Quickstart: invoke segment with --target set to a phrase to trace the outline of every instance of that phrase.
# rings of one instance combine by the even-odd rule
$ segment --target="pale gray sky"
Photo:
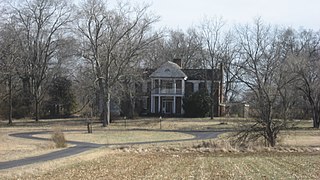
[[[180,28],[181,29],[186,29],[193,25],[198,25],[201,20],[205,17],[211,18],[212,17],[222,17],[228,24],[241,23],[252,23],[255,17],[260,17],[267,23],[292,27],[297,28],[303,27],[307,29],[313,29],[316,31],[320,30],[320,0],[140,0],[136,2],[143,2],[152,3],[151,10],[157,15],[161,16],[161,22],[157,25],[162,27],[165,26],[174,29]]]

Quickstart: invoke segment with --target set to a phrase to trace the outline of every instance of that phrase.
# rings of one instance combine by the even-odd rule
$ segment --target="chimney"
[[[182,68],[182,60],[180,58],[176,58],[174,59],[173,60],[174,64],[175,63]]]

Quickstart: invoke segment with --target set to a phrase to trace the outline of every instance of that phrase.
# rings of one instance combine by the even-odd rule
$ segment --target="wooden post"
[[[87,129],[88,133],[92,133],[92,124],[91,120],[87,119]]]

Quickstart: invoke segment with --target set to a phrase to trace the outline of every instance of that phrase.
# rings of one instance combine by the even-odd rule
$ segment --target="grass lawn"
[[[54,145],[53,142],[47,141],[38,141],[19,138],[17,138],[9,136],[9,134],[20,132],[24,132],[41,131],[44,129],[40,128],[15,128],[9,127],[11,128],[0,128],[0,143],[1,141],[0,150],[0,162],[19,159],[27,157],[30,157],[38,155],[45,154],[51,152],[56,151],[59,149],[54,149]]]
[[[114,154],[106,154],[99,158],[90,161],[82,162],[66,167],[61,168],[39,175],[29,176],[30,179],[123,179],[320,179],[320,154],[306,154],[302,153],[298,154],[282,153],[262,153],[240,154],[218,154],[194,152],[151,152],[133,153],[119,152]]]
[[[64,133],[67,140],[72,141],[78,141],[95,143],[100,144],[114,144],[119,143],[144,142],[159,141],[170,140],[189,139],[193,138],[193,136],[188,134],[171,132],[159,132],[155,131],[137,130],[118,130],[120,131],[112,130],[105,130],[97,131],[97,129],[94,133],[90,134],[89,134],[84,131],[66,132]],[[49,134],[44,134],[40,135],[36,135],[36,137],[50,138],[52,136]]]
[[[203,142],[195,141],[172,143],[166,143],[107,148],[103,147],[65,158],[0,171],[0,179],[320,179],[320,151],[313,151],[309,149],[320,149],[320,130],[310,129],[312,121],[304,121],[296,124],[296,129],[281,132],[277,149],[288,149],[280,152],[276,150],[272,151],[232,152],[220,152],[195,147]],[[7,136],[11,133],[42,131],[50,131],[59,125],[62,130],[77,130],[65,133],[66,140],[70,140],[90,142],[102,144],[180,139],[192,138],[192,136],[184,133],[164,132],[156,132],[160,127],[159,118],[150,118],[127,121],[119,120],[105,128],[98,124],[93,124],[93,134],[86,134],[86,125],[83,120],[43,120],[38,123],[28,120],[15,122],[15,126],[7,128],[0,120],[0,162],[33,156],[59,150],[53,147],[53,143],[48,141],[28,140]],[[218,130],[233,129],[244,123],[251,123],[250,119],[233,119],[219,118],[212,120],[208,118],[203,119],[165,118],[161,123],[161,128],[168,130]],[[38,136],[50,138],[50,134],[43,134]],[[219,140],[225,140],[226,136],[222,135]],[[291,152],[290,149],[300,149],[302,150]]]
[[[285,131],[280,134],[280,144],[283,145],[289,146],[310,147],[308,146],[320,147],[320,130],[287,130],[289,131]]]
[[[173,130],[218,130],[233,129],[239,126],[240,124],[250,122],[250,120],[235,118],[225,119],[227,118],[215,118],[212,120],[209,118],[163,118],[161,122],[161,127],[162,129]],[[112,128],[117,128],[138,129],[159,129],[160,127],[160,122],[159,118],[147,118],[149,119],[140,120],[142,119],[134,120],[118,120],[114,123]]]

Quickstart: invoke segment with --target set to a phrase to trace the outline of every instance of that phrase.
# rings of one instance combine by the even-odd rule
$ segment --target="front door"
[[[162,103],[162,109],[163,113],[168,114],[172,114],[173,112],[173,102],[172,100],[164,99]]]

